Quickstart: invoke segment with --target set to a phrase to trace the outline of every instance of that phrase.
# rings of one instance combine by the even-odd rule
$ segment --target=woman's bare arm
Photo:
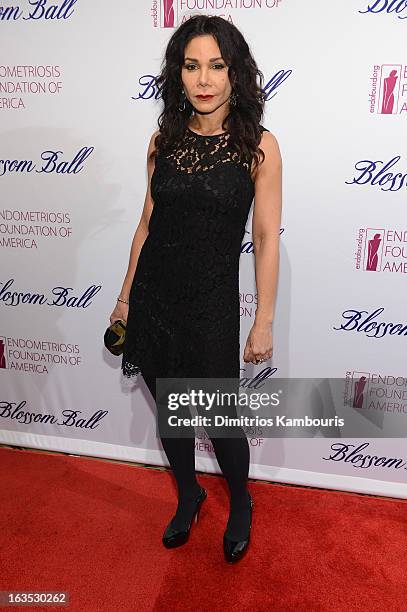
[[[130,291],[140,252],[148,233],[148,226],[153,206],[153,201],[151,195],[151,177],[153,173],[155,165],[154,159],[150,161],[149,157],[151,152],[155,149],[154,143],[159,131],[155,131],[151,137],[147,153],[147,162],[148,184],[143,208],[139,223],[137,227],[132,241],[128,267],[120,293],[121,299],[128,300]]]
[[[282,209],[282,161],[278,143],[276,138],[270,131],[263,132],[260,148],[265,152],[265,158],[256,173],[255,180],[255,196],[252,226],[252,230],[255,260],[255,272],[258,300],[254,322],[247,339],[243,357],[245,362],[252,362],[256,364],[271,358],[273,350],[273,336],[272,332],[279,265],[279,254],[280,228]]]
[[[277,140],[271,132],[264,132],[261,143],[261,147],[265,153],[266,157],[257,173],[255,185],[255,201],[252,227],[255,261],[255,271],[258,299],[258,303],[255,318],[255,323],[269,324],[273,322],[279,263],[280,228],[282,209],[282,160]]]

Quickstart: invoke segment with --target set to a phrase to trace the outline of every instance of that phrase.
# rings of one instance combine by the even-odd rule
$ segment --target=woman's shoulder
[[[264,126],[260,124],[259,124],[261,135],[261,139],[260,144],[262,145],[276,140],[274,135],[269,129]]]
[[[278,141],[275,135],[267,128],[259,124],[261,131],[261,139],[259,145],[264,154],[264,160],[261,161],[260,166],[263,166],[267,170],[277,164],[281,164],[281,155]],[[254,182],[258,174],[258,168],[256,168],[255,173],[252,177]],[[253,160],[252,170],[254,170],[255,165]]]
[[[150,138],[149,147],[155,147],[155,142],[157,137],[160,133],[160,130],[155,130],[152,134]]]
[[[156,130],[151,134],[148,145],[147,155],[149,158],[154,151],[155,151],[156,147],[156,139],[160,132],[159,130]]]
[[[261,134],[261,146],[265,145],[266,146],[271,149],[278,149],[278,141],[275,135],[267,128],[261,125],[260,124]]]

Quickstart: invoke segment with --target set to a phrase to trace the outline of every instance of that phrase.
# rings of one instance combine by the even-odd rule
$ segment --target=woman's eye
[[[217,67],[221,69],[225,67],[224,64],[216,64],[214,65],[213,66],[213,67]],[[185,69],[189,70],[189,68],[193,68],[197,65],[189,64],[184,66],[187,68]]]

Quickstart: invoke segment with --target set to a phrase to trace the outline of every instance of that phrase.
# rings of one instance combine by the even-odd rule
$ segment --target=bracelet
[[[128,304],[129,304],[129,301],[128,300],[124,300],[119,297],[118,296],[117,300],[123,303]]]

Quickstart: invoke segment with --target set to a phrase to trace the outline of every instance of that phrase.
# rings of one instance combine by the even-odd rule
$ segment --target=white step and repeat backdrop
[[[407,177],[406,132],[407,110],[407,0],[398,0],[192,0],[96,0],[3,0],[0,7],[0,428],[1,443],[167,465],[167,461],[156,434],[154,405],[141,376],[136,383],[121,376],[120,361],[103,347],[103,335],[127,268],[130,245],[143,205],[146,186],[146,150],[162,106],[154,84],[166,43],[176,26],[196,12],[223,16],[242,30],[265,77],[266,113],[263,124],[278,137],[284,163],[280,277],[274,327],[274,355],[272,361],[255,366],[241,362],[242,386],[270,377],[343,378],[345,396],[366,429],[366,437],[329,437],[317,428],[314,438],[263,437],[261,430],[251,437],[251,477],[406,497],[407,435],[406,311],[407,231],[406,197]],[[250,215],[241,257],[241,353],[253,320],[256,301]],[[197,469],[220,472],[210,442],[202,435],[196,435]],[[397,432],[401,437],[382,437],[386,427]]]

